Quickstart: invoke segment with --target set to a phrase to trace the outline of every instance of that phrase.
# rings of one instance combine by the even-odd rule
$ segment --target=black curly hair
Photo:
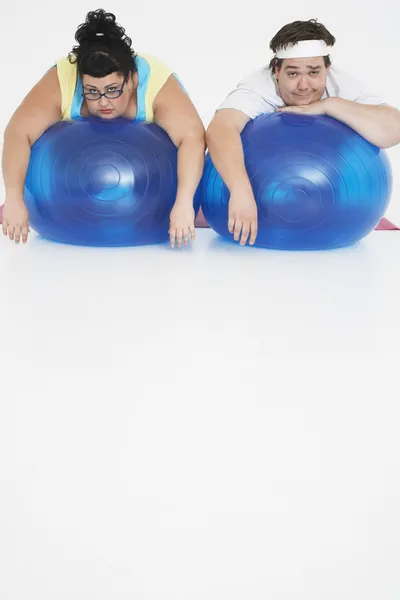
[[[117,72],[123,75],[126,80],[130,74],[137,71],[135,54],[132,48],[132,40],[125,35],[125,29],[116,23],[116,18],[114,14],[105,12],[102,8],[88,12],[84,23],[79,26],[75,34],[75,39],[78,43],[67,56],[71,64],[77,63],[77,68],[80,75],[86,74],[98,78],[104,77],[112,73]]]
[[[295,44],[300,41],[311,40],[323,40],[329,46],[333,46],[337,42],[335,38],[322,23],[320,23],[315,19],[311,19],[307,21],[295,21],[284,26],[279,30],[271,40],[269,46],[275,55],[278,50],[286,47],[290,44]],[[283,60],[274,56],[270,62],[269,67],[274,74],[275,70],[281,68]],[[326,68],[331,64],[331,60],[329,56],[323,56]]]

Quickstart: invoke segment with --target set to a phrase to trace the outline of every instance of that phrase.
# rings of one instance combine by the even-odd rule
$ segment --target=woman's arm
[[[178,150],[178,187],[176,201],[170,217],[170,235],[171,245],[174,246],[176,238],[179,248],[182,244],[182,239],[188,244],[189,233],[194,240],[194,221],[193,198],[203,173],[205,149],[205,131],[201,120],[193,104],[174,76],[172,74],[155,98],[153,106],[155,122],[166,131]]]
[[[28,216],[24,200],[24,185],[30,158],[31,147],[40,136],[53,124],[61,120],[61,94],[56,67],[54,67],[38,82],[28,94],[12,116],[5,130],[2,160],[2,168],[6,194],[3,216],[3,233],[18,243],[21,238],[26,242],[29,230],[28,223]]]

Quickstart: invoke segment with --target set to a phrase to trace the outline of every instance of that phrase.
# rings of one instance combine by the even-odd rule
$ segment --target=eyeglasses
[[[104,93],[97,91],[82,93],[82,97],[83,97],[90,101],[95,101],[101,99],[103,96],[108,99],[116,99],[120,97],[122,95],[123,91],[126,81],[126,79],[125,79],[120,89],[112,91],[108,91]]]

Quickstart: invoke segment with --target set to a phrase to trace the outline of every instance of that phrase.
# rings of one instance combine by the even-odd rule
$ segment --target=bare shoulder
[[[156,96],[153,105],[155,121],[168,132],[173,141],[180,139],[190,131],[200,135],[204,137],[204,128],[196,109],[190,98],[183,89],[173,73],[171,74]]]
[[[45,105],[47,109],[50,106],[59,108],[61,113],[61,91],[56,66],[54,66],[38,81],[26,96],[21,104],[21,107],[27,107],[31,108],[36,106],[41,107]]]
[[[8,125],[9,128],[21,130],[27,133],[32,144],[50,125],[62,119],[61,110],[61,91],[56,67],[53,67],[38,81],[25,97],[14,113]]]
[[[153,102],[153,107],[154,111],[161,107],[169,104],[174,105],[175,102],[178,102],[180,106],[178,109],[183,107],[187,108],[193,106],[192,102],[173,73],[171,73],[156,95]]]

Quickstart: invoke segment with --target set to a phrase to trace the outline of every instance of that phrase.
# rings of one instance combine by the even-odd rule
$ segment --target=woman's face
[[[104,119],[111,119],[124,116],[127,110],[133,91],[133,83],[131,75],[125,82],[122,74],[115,72],[101,78],[93,77],[89,75],[82,75],[82,83],[88,109],[91,115],[97,116]],[[107,93],[108,97],[104,96],[98,97],[99,93]],[[122,89],[122,94],[119,93]]]

